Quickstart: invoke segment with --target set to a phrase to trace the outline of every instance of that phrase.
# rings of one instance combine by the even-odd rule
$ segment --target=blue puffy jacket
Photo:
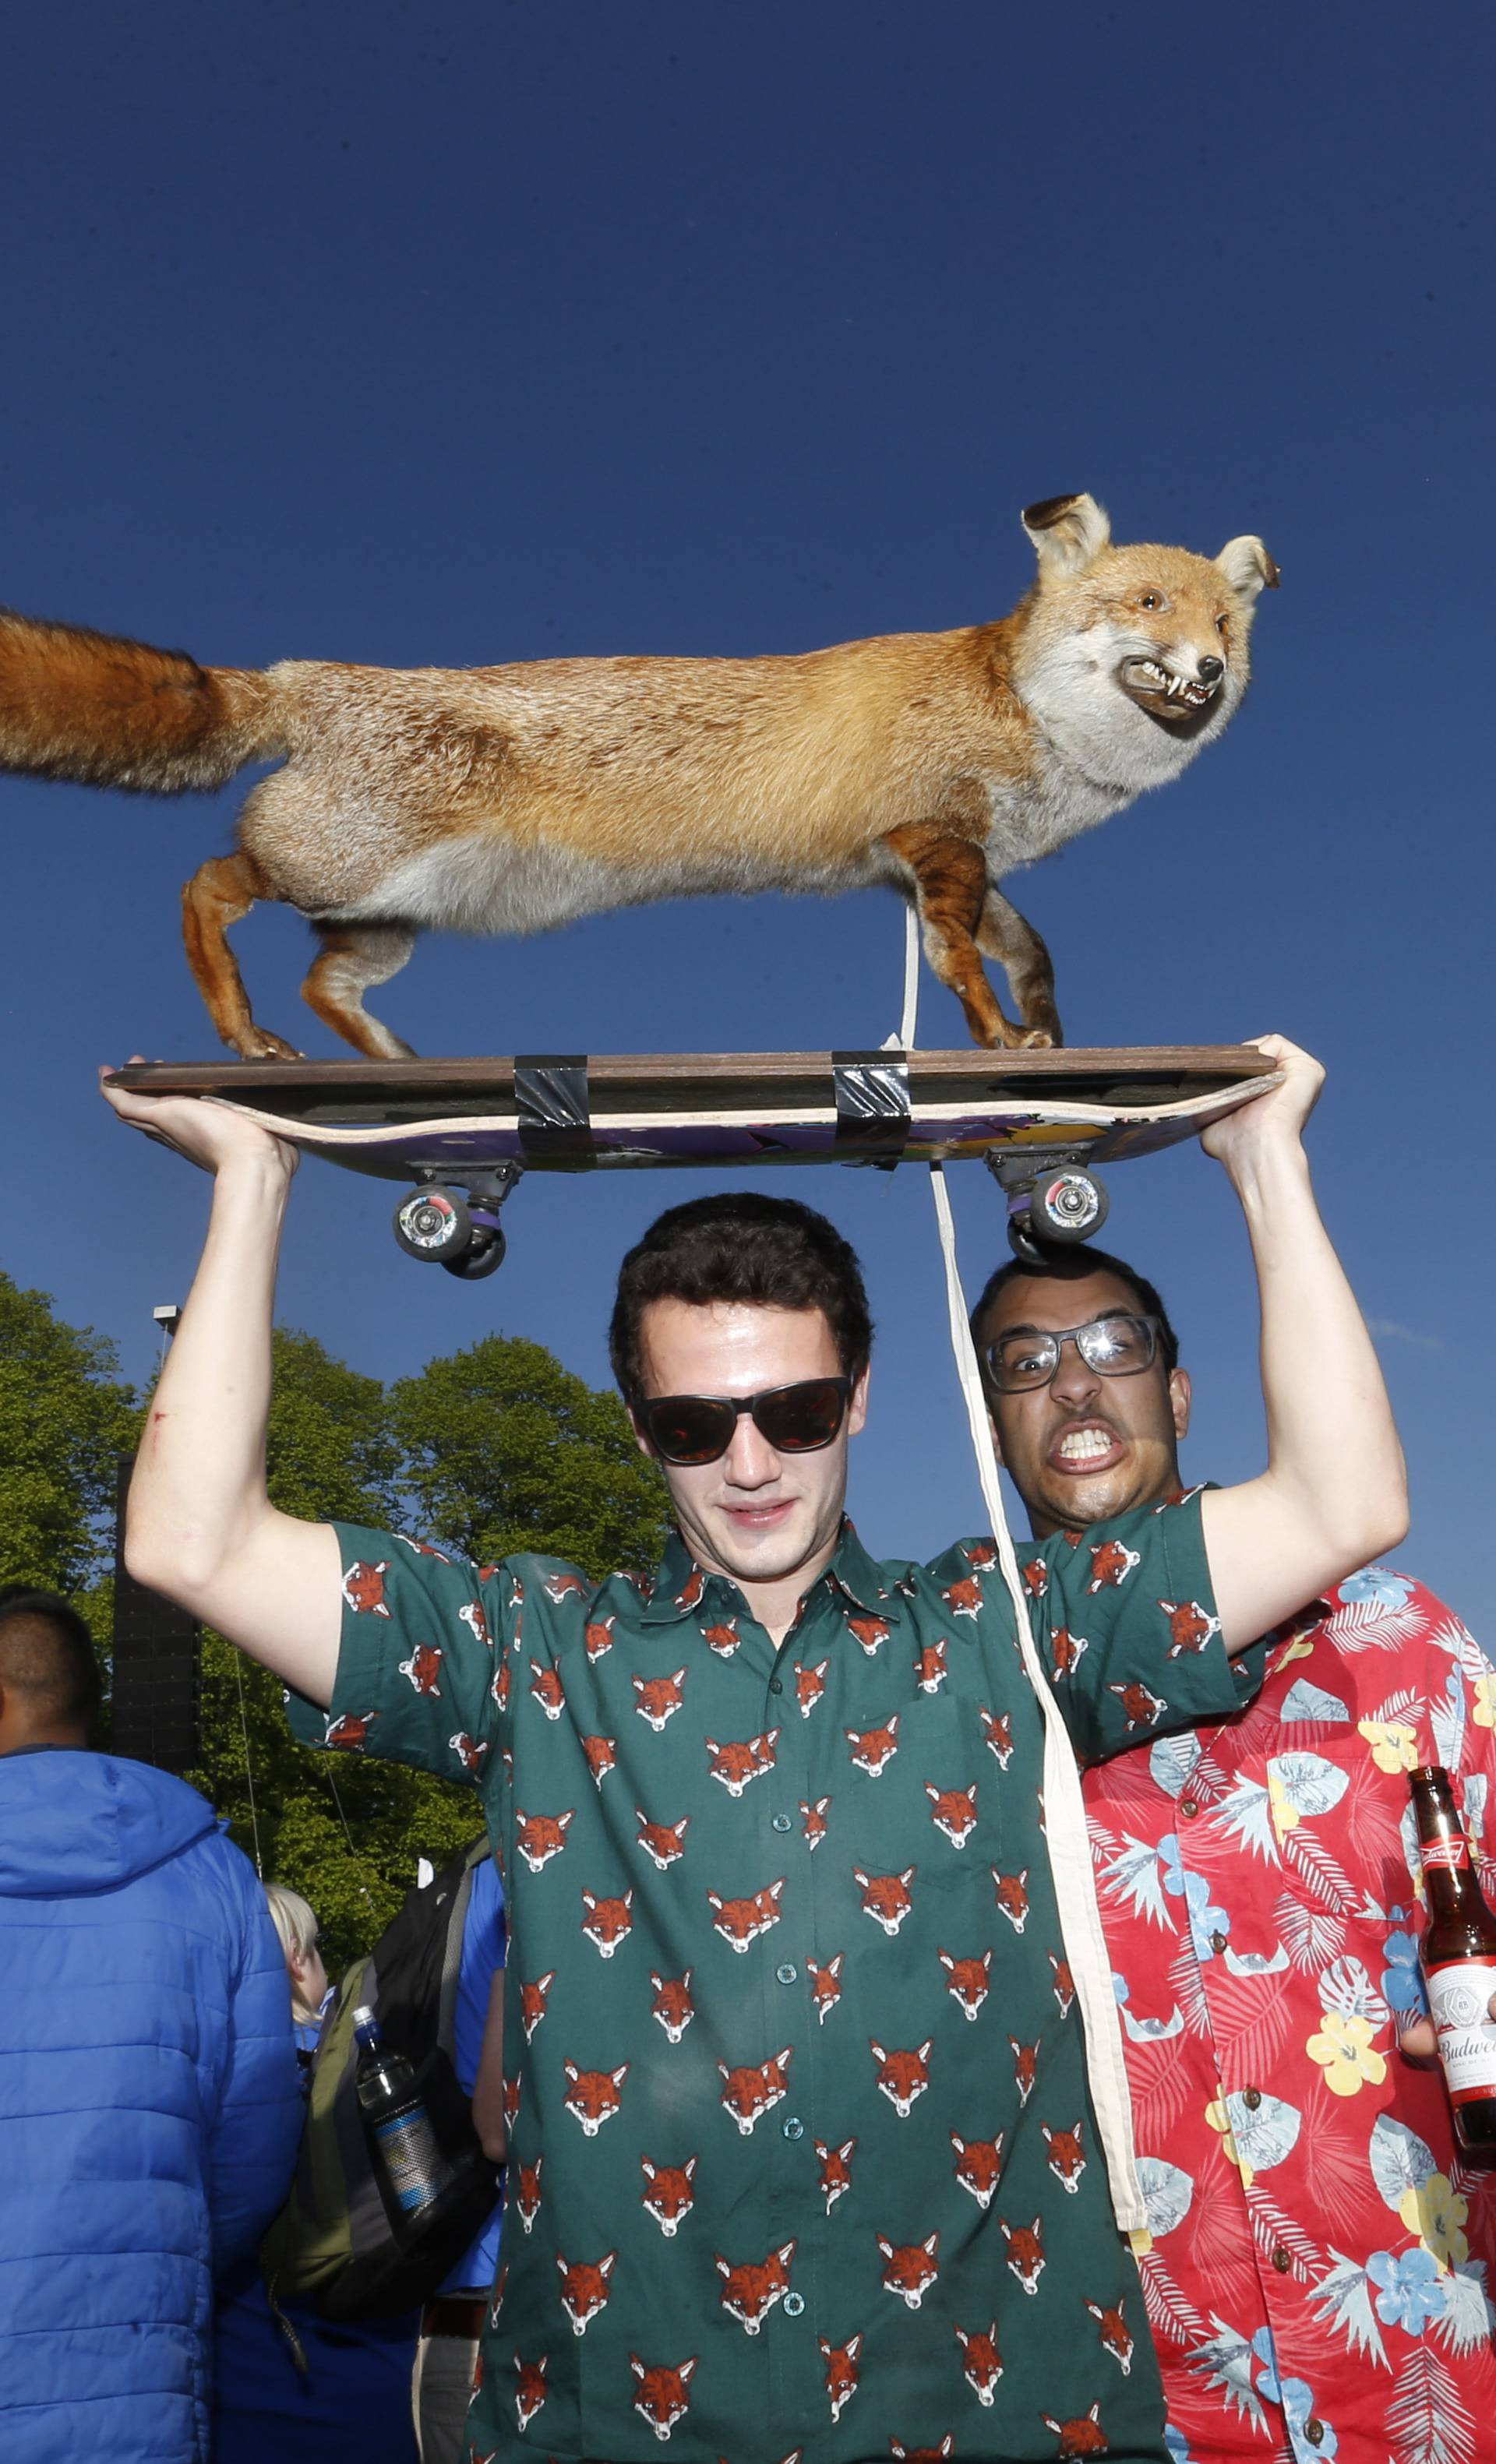
[[[302,2121],[284,1959],[253,1870],[195,1790],[145,1765],[82,1750],[32,1749],[0,1757],[0,2456],[6,2464],[48,2464],[96,2454],[118,2464],[207,2464],[212,2272],[253,2248],[286,2190]]]

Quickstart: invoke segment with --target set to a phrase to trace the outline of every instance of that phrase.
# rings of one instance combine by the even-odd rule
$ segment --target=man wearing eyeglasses
[[[299,1523],[269,1507],[262,1471],[275,1243],[294,1157],[231,1110],[109,1091],[114,1106],[218,1173],[206,1256],[158,1394],[132,1486],[130,1564],[283,1675],[309,1741],[399,1757],[478,1787],[506,1878],[514,1982],[505,2012],[511,2142],[505,2247],[469,2431],[473,2453],[637,2460],[667,2443],[690,2464],[850,2464],[884,2448],[989,2464],[1090,2452],[1163,2464],[1163,2408],[1134,2261],[1115,2232],[1104,2127],[1120,2081],[1089,2070],[1077,1997],[1109,1993],[1094,1935],[1064,1930],[1051,1861],[1085,1870],[1085,1840],[1041,1794],[1045,1729],[989,1541],[959,1545],[930,1568],[870,1557],[844,1519],[847,1441],[865,1422],[871,1328],[856,1259],[831,1224],[792,1201],[732,1194],[670,1210],[625,1260],[612,1324],[613,1361],[642,1446],[663,1462],[677,1529],[653,1577],[595,1576],[533,1556],[484,1569],[390,1533]],[[1272,1460],[1259,1482],[1041,1542],[1024,1571],[1042,1685],[1088,1759],[1234,1713],[1256,1682],[1230,1655],[1404,1527],[1401,1463],[1374,1353],[1311,1202],[1298,1134],[1320,1083],[1307,1057],[1274,1044],[1285,1083],[1208,1136],[1241,1190],[1260,1260]],[[1169,1603],[1189,1603],[1202,1629],[1179,1650]]]
[[[1421,1881],[1405,1773],[1422,1763],[1453,1766],[1479,1841],[1496,1780],[1496,1676],[1457,1617],[1410,1578],[1374,1567],[1325,1586],[1268,1638],[1265,1682],[1251,1707],[1090,1768],[1084,1783],[1102,1915],[1121,2014],[1149,2228],[1135,2242],[1168,2400],[1171,2453],[1201,2463],[1405,2454],[1415,2415],[1448,2430],[1496,2419],[1496,2368],[1486,2286],[1496,2282],[1496,2178],[1460,2163],[1416,1960]],[[1058,1252],[1043,1273],[1013,1264],[994,1275],[972,1315],[996,1439],[1040,1547],[1089,1545],[1095,1527],[1157,1510],[1180,1490],[1177,1449],[1188,1431],[1192,1388],[1162,1298],[1135,1269],[1105,1252]],[[1196,1647],[1202,1604],[1165,1595],[1180,1652]]]

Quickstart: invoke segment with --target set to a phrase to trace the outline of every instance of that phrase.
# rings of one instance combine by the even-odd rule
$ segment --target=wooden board
[[[390,1179],[452,1179],[505,1164],[550,1170],[948,1160],[1003,1150],[1104,1161],[1174,1144],[1275,1078],[1273,1065],[1251,1045],[997,1052],[984,1051],[647,1055],[539,1055],[451,1060],[136,1064],[117,1073],[119,1083],[148,1093],[188,1093],[232,1103],[330,1161]]]

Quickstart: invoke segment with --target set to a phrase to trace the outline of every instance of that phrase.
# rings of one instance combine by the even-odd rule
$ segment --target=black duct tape
[[[582,1169],[595,1161],[585,1055],[526,1055],[516,1057],[514,1071],[515,1096],[520,1143],[527,1159],[541,1166],[568,1163]]]
[[[838,1144],[855,1143],[864,1155],[896,1159],[907,1142],[912,1117],[907,1056],[885,1049],[869,1052],[840,1052],[831,1054]]]

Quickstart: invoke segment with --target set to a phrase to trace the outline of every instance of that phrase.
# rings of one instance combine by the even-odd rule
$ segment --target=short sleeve
[[[514,1620],[517,1582],[506,1565],[478,1569],[465,1558],[405,1536],[339,1524],[343,1605],[340,1652],[332,1702],[326,1711],[292,1692],[286,1699],[293,1732],[304,1744],[401,1761],[451,1780],[479,1786],[491,1780],[507,1734],[505,1648]]]
[[[1075,1531],[1052,1534],[1021,1569],[1035,1636],[1078,1754],[1092,1763],[1168,1732],[1229,1718],[1252,1699],[1262,1683],[1266,1646],[1258,1643],[1232,1661],[1222,1641],[1201,1527],[1200,1491]]]

